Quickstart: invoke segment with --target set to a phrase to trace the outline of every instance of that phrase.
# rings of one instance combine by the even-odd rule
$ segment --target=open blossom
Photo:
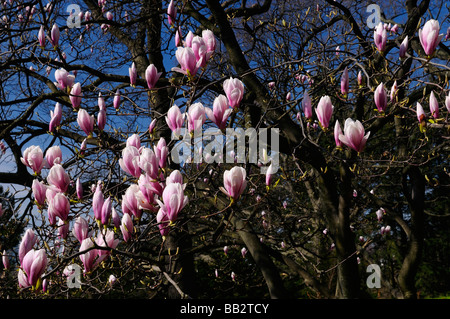
[[[387,36],[387,32],[385,28],[384,27],[382,22],[380,22],[376,27],[374,33],[374,41],[378,51],[382,52],[385,50],[386,46]]]
[[[119,164],[122,169],[123,170],[129,174],[135,177],[139,177],[141,173],[141,169],[139,165],[140,156],[139,151],[136,147],[132,146],[126,146],[122,151],[122,158],[119,159]]]
[[[62,166],[61,164],[54,164],[51,168],[47,177],[47,182],[56,189],[60,192],[66,192],[70,183],[70,177]]]
[[[162,73],[160,72],[158,72],[157,68],[152,64],[150,64],[147,68],[145,74],[146,79],[147,83],[149,89],[153,89],[156,85],[156,84]]]
[[[317,116],[319,120],[319,122],[322,127],[322,128],[327,129],[329,125],[333,111],[334,106],[332,105],[331,100],[329,96],[322,96],[315,111]]]
[[[444,35],[439,33],[440,29],[439,23],[437,20],[431,19],[426,22],[423,29],[419,29],[418,33],[421,44],[427,56],[432,56],[436,48],[442,39]]]
[[[344,134],[339,134],[339,138],[342,143],[353,149],[359,153],[363,150],[370,135],[369,131],[365,136],[365,131],[362,123],[357,120],[355,121],[349,118],[344,122]]]
[[[60,164],[62,161],[62,152],[60,147],[56,145],[49,148],[46,152],[45,159],[46,159],[47,167],[49,168],[53,167],[54,164]]]
[[[159,161],[152,149],[150,148],[142,147],[141,152],[139,160],[139,166],[149,177],[153,179],[157,179],[158,175]]]
[[[106,232],[99,232],[95,241],[96,243],[99,247],[110,248],[110,249],[97,249],[98,259],[97,263],[98,262],[100,262],[110,255],[111,251],[109,250],[111,249],[115,249],[120,241],[117,239],[115,239],[114,233],[115,232],[107,228]]]
[[[223,175],[224,183],[224,187],[220,188],[222,191],[234,200],[238,199],[244,191],[247,185],[246,176],[246,172],[244,168],[238,166],[234,166],[231,170],[226,170]]]
[[[29,147],[24,151],[23,156],[23,157],[20,158],[22,163],[26,166],[32,169],[34,173],[39,174],[44,166],[45,164],[43,153],[40,147],[34,145]]]
[[[207,59],[209,59],[212,54],[213,53],[214,53],[216,46],[216,40],[214,35],[212,31],[210,30],[203,30],[202,33],[202,37],[205,43],[207,52]]]
[[[223,88],[227,97],[228,101],[229,104],[231,108],[235,108],[239,107],[244,95],[244,86],[241,80],[234,78],[230,77],[229,79],[225,80],[223,84]]]
[[[173,104],[171,108],[169,110],[166,117],[165,118],[167,123],[169,127],[176,136],[180,135],[180,132],[184,122],[184,114],[182,114],[178,106],[174,104]]]
[[[157,201],[159,205],[162,210],[167,216],[168,220],[174,222],[177,218],[180,211],[185,207],[188,202],[188,197],[184,195],[184,189],[182,184],[176,183],[172,183],[168,185],[167,184],[164,190],[162,196],[162,202],[158,200]]]
[[[203,61],[203,59],[197,60],[194,50],[190,47],[178,47],[175,55],[177,60],[181,67],[173,67],[171,71],[182,73],[190,77],[195,76]]]
[[[226,128],[228,118],[232,112],[232,108],[228,108],[226,95],[225,96],[221,94],[220,95],[216,97],[213,103],[213,107],[212,111],[210,108],[205,108],[206,115],[207,115],[210,120],[214,123],[222,130]]]
[[[62,193],[58,192],[50,201],[48,207],[48,216],[50,224],[53,225],[56,223],[56,217],[59,217],[61,220],[66,221],[68,217],[68,215],[70,211],[70,204],[68,198]]]
[[[38,284],[40,284],[40,279],[44,272],[47,266],[48,261],[46,254],[45,249],[35,250],[32,249],[25,255],[21,263],[21,267],[18,273],[19,286],[22,288],[33,287],[37,288]]]
[[[207,63],[208,56],[207,55],[207,48],[205,43],[202,37],[198,36],[194,36],[192,40],[191,47],[194,52],[195,58],[196,56],[196,61],[199,65],[201,67],[205,67]]]

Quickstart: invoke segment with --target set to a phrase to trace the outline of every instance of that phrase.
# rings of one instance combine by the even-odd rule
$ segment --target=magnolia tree
[[[174,0],[100,1],[2,1],[0,32],[1,93],[0,138],[2,151],[0,181],[9,191],[1,194],[2,297],[41,298],[133,297],[164,298],[262,297],[353,298],[362,297],[415,298],[428,287],[424,281],[441,276],[434,253],[444,248],[429,244],[448,227],[450,177],[448,167],[450,95],[448,85],[450,51],[447,44],[448,9],[439,1],[382,2],[370,6],[364,1],[178,1]],[[449,265],[448,254],[442,252],[439,262]]]

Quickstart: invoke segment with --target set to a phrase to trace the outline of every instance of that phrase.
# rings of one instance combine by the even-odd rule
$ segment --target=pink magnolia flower
[[[162,194],[163,187],[157,182],[151,179],[146,174],[142,174],[139,178],[138,183],[139,188],[139,192],[135,195],[138,202],[139,206],[138,208],[152,211],[156,211],[157,209],[155,205],[155,196]]]
[[[397,81],[395,80],[391,88],[390,95],[391,102],[395,101],[396,97],[397,97],[398,89]]]
[[[167,177],[166,181],[166,185],[173,183],[178,183],[183,185],[184,187],[183,181],[184,183],[183,177],[180,171],[179,170],[175,170]]]
[[[35,174],[39,174],[44,166],[45,164],[43,153],[40,147],[34,145],[29,147],[24,151],[23,156],[23,157],[20,158],[22,163],[33,170]]]
[[[54,225],[56,222],[56,217],[59,217],[61,220],[66,221],[68,217],[68,215],[70,211],[70,204],[68,198],[62,193],[56,193],[56,194],[53,198],[49,203],[48,210],[48,217],[51,225]]]
[[[405,36],[405,37],[400,46],[399,53],[399,57],[402,59],[406,57],[406,52],[408,48],[408,36]]]
[[[327,129],[329,125],[333,111],[334,106],[332,105],[331,100],[329,96],[322,96],[315,111],[318,118],[319,122],[323,129]]]
[[[129,214],[133,215],[138,219],[140,219],[142,212],[140,208],[139,207],[139,203],[136,197],[136,195],[139,191],[139,186],[135,184],[131,184],[128,188],[125,193],[122,197],[122,212],[125,214]]]
[[[191,47],[192,45],[192,41],[194,37],[194,33],[193,35],[192,30],[191,32],[190,30],[186,36],[184,43],[184,46],[187,47]]]
[[[115,95],[114,94],[113,105],[114,109],[118,110],[120,106],[120,102],[121,98],[120,90],[118,89],[117,88]]]
[[[380,22],[376,27],[374,33],[374,41],[378,51],[382,52],[385,50],[386,46],[387,36],[387,32],[385,28],[384,27],[382,22]]]
[[[334,135],[335,143],[337,148],[341,148],[343,144],[339,138],[340,135],[343,134],[342,131],[340,124],[338,120],[336,120],[334,131]]]
[[[47,167],[49,168],[53,167],[54,164],[60,164],[62,161],[62,152],[60,147],[58,146],[52,146],[46,151],[45,160],[46,158]]]
[[[168,224],[169,226],[169,220],[166,211],[162,208],[160,208],[157,214],[156,219],[161,236],[165,236],[169,233],[169,229]]]
[[[202,62],[201,58],[198,62],[194,51],[191,47],[178,47],[175,55],[177,60],[181,67],[172,67],[172,71],[178,72],[186,75],[189,77],[195,76]]]
[[[46,256],[45,249],[35,250],[32,249],[25,255],[21,264],[18,275],[19,282],[19,286],[22,288],[32,287],[37,288],[37,286],[40,282],[39,281],[45,270],[47,266],[48,261]]]
[[[212,31],[210,30],[203,30],[202,33],[202,37],[205,43],[207,51],[207,60],[215,50],[216,46],[216,40],[214,35]]]
[[[271,163],[268,168],[267,168],[265,180],[266,186],[269,187],[271,183],[273,174],[273,166]]]
[[[97,249],[98,259],[97,263],[98,262],[100,262],[110,255],[111,251],[110,249],[114,249],[118,246],[119,240],[114,238],[114,233],[112,230],[108,229],[107,228],[106,232],[99,232],[95,241],[98,246],[100,247],[109,248],[107,249]]]
[[[128,214],[123,214],[121,221],[120,228],[121,231],[123,236],[124,241],[127,242],[131,239],[131,236],[134,230],[133,222],[131,216]]]
[[[19,260],[21,265],[25,256],[33,247],[37,242],[37,238],[34,232],[31,228],[28,228],[22,238],[19,248]]]
[[[349,76],[347,67],[346,67],[343,72],[342,76],[341,77],[341,95],[342,93],[345,97],[348,95],[349,89]]]
[[[363,83],[363,80],[362,73],[363,72],[359,71],[357,76],[357,80],[358,86],[360,86],[361,87]]]
[[[201,130],[202,126],[204,123],[206,119],[205,109],[203,105],[200,103],[195,103],[191,105],[190,105],[187,113],[188,127],[189,132],[193,132],[197,130]]]
[[[139,165],[140,156],[139,152],[137,148],[133,146],[128,146],[123,149],[122,154],[122,158],[119,159],[119,164],[122,169],[123,170],[129,174],[135,177],[139,177],[141,173],[141,169]]]
[[[374,99],[378,112],[382,113],[385,112],[387,104],[387,94],[383,83],[380,83],[376,89],[374,95]]]
[[[165,168],[166,166],[169,150],[169,148],[168,148],[165,140],[162,136],[154,148],[154,152],[156,156],[158,159],[158,163],[160,168]]]
[[[182,114],[178,106],[174,104],[173,104],[171,108],[169,110],[166,117],[165,118],[167,123],[169,127],[176,136],[180,135],[181,129],[183,125],[184,121],[184,114]]]
[[[439,116],[439,105],[436,97],[435,96],[434,92],[432,91],[430,95],[429,101],[429,105],[432,117],[433,116],[436,120]]]
[[[135,133],[128,137],[126,142],[126,146],[133,146],[137,149],[139,150],[141,147],[141,142],[140,137],[139,135]]]
[[[422,126],[423,124],[424,126],[425,122],[426,116],[423,108],[419,102],[417,102],[416,111],[417,116],[418,120]]]
[[[130,85],[134,87],[136,85],[137,77],[137,71],[134,61],[129,69]]]
[[[440,29],[439,23],[437,20],[431,19],[426,22],[423,29],[419,29],[418,33],[421,44],[427,56],[432,56],[436,48],[442,39],[444,35],[439,33]]]
[[[164,190],[162,196],[163,201],[162,202],[158,200],[157,201],[163,211],[167,216],[168,220],[173,222],[176,220],[179,213],[186,205],[188,202],[188,197],[184,195],[184,190],[182,185],[178,183],[172,183],[168,185],[167,184]]]
[[[309,121],[312,117],[312,106],[311,99],[307,91],[305,91],[303,96],[302,103],[302,108],[305,116]]]
[[[359,153],[363,150],[366,144],[367,140],[370,135],[370,131],[365,135],[365,131],[363,125],[357,120],[355,121],[349,118],[344,122],[344,134],[340,134],[339,137],[340,141],[349,147],[353,149]]]
[[[46,37],[43,25],[41,25],[38,35],[38,40],[41,48],[43,49],[45,46],[46,41]]]
[[[68,187],[70,183],[70,177],[62,166],[61,164],[54,164],[51,168],[47,177],[47,182],[52,186],[58,191],[63,193],[67,192]]]
[[[71,81],[71,79],[69,79],[69,73],[63,68],[61,68],[55,71],[55,78],[60,89],[64,89],[68,87]]]
[[[68,222],[64,221],[61,219],[59,219],[57,227],[58,229],[58,237],[62,239],[66,239],[69,231],[70,225]]]
[[[52,132],[60,125],[62,117],[62,109],[61,105],[57,102],[53,111],[51,109],[50,113],[51,119],[49,125],[49,132]]]
[[[157,68],[152,64],[150,64],[147,68],[145,74],[146,79],[147,83],[149,89],[153,89],[156,85],[156,84],[162,73],[160,72],[158,72]]]
[[[117,211],[114,207],[112,207],[112,211],[111,216],[112,221],[115,228],[115,229],[119,229],[120,225],[120,217]]]
[[[172,26],[174,25],[176,18],[177,13],[177,9],[175,5],[173,0],[171,0],[168,7],[167,11],[168,19],[168,23]]]
[[[232,108],[228,108],[226,95],[225,96],[221,94],[217,97],[216,97],[213,103],[213,107],[212,111],[210,108],[205,108],[206,115],[207,115],[209,119],[219,127],[219,129],[224,130],[226,127],[228,118],[232,112]]]
[[[55,24],[54,24],[51,30],[50,38],[50,42],[51,42],[54,48],[56,48],[58,45],[60,36],[60,32],[59,27]]]
[[[97,183],[94,194],[92,200],[92,206],[94,214],[94,218],[98,221],[102,220],[101,219],[102,210],[104,202],[104,195],[102,191],[102,184],[100,180]]]
[[[78,82],[74,84],[71,89],[69,98],[70,98],[73,108],[76,110],[80,107],[82,96],[81,84]]]
[[[45,203],[46,195],[46,185],[42,182],[41,182],[36,179],[34,179],[32,185],[32,190],[34,198],[36,203],[39,207],[43,207]]]
[[[6,251],[7,250],[3,250],[2,255],[2,260],[4,268],[4,269],[8,269],[10,268],[10,264],[9,257]]]
[[[141,151],[141,152],[139,160],[139,166],[149,177],[153,179],[157,179],[158,177],[159,160],[151,148],[147,148],[143,147]]]
[[[192,40],[191,47],[194,52],[197,64],[201,67],[205,67],[207,62],[208,57],[207,54],[207,48],[205,43],[202,37],[198,36],[194,36]]]
[[[230,170],[226,170],[223,175],[224,183],[224,187],[219,188],[227,195],[233,199],[231,200],[237,200],[241,195],[244,191],[247,185],[246,177],[246,173],[245,169],[241,167],[235,166]]]
[[[239,107],[244,95],[244,87],[243,83],[239,79],[230,77],[229,79],[225,80],[223,84],[223,88],[227,97],[229,104],[231,108],[235,108]]]
[[[89,234],[89,225],[87,221],[82,217],[80,216],[75,220],[72,232],[79,242],[82,243],[84,239],[88,238]]]
[[[97,117],[97,126],[100,131],[103,131],[105,127],[107,119],[107,114],[105,109],[100,109],[98,114]]]
[[[89,115],[87,111],[81,108],[78,112],[77,118],[77,122],[81,128],[87,136],[91,136],[94,128],[94,117],[90,115]]]
[[[94,248],[94,243],[92,239],[91,238],[87,238],[82,241],[79,251],[82,252],[87,251],[79,256],[83,264],[85,273],[90,273],[95,267],[97,265],[96,260],[98,253],[96,249],[92,249],[93,246]]]

